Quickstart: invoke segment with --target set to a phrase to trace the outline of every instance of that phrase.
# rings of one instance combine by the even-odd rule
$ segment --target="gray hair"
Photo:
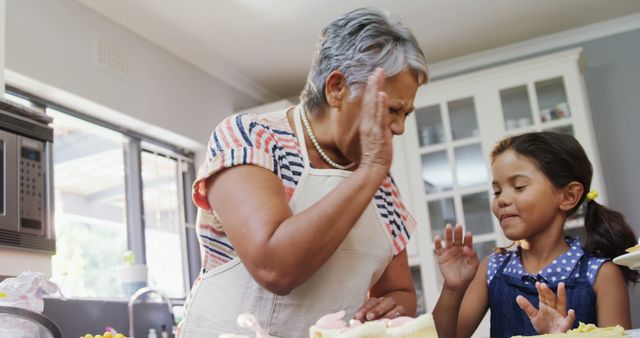
[[[326,26],[322,31],[305,87],[302,92],[301,99],[309,112],[315,111],[324,107],[327,103],[324,93],[325,89],[325,82],[331,72],[335,70],[341,71],[345,77],[346,85],[354,96],[363,87],[368,76],[378,67],[383,69],[387,78],[402,72],[407,67],[417,75],[419,84],[427,83],[428,75],[426,61],[423,53],[412,32],[391,15],[381,9],[369,7],[353,10],[336,19]]]

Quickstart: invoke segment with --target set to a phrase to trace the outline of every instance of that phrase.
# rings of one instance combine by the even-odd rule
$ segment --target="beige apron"
[[[260,325],[266,329],[270,335],[280,337],[308,337],[308,328],[322,315],[342,310],[351,318],[366,299],[368,291],[380,277],[393,256],[391,239],[372,199],[351,231],[333,255],[310,279],[286,296],[278,296],[263,288],[254,281],[238,257],[227,263],[207,272],[193,290],[181,330],[180,338],[215,337],[222,333],[251,333],[238,327],[236,323],[237,316],[242,313],[251,313],[255,315]],[[304,166],[300,180],[289,203],[294,213],[298,213],[308,208],[325,196],[352,172],[334,169],[316,169],[310,168],[300,116],[301,112],[298,105],[294,112],[296,134],[300,143]]]

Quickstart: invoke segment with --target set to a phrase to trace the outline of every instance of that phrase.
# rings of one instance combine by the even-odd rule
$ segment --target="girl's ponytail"
[[[587,199],[586,212],[584,217],[587,236],[583,249],[590,254],[603,257],[612,258],[626,253],[625,249],[636,245],[636,238],[634,233],[622,214],[616,211],[599,204],[594,200]],[[640,281],[640,273],[627,267],[621,267],[627,281],[636,283]]]

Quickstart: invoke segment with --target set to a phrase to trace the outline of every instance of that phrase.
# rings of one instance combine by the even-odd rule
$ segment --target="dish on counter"
[[[629,253],[616,257],[613,259],[613,263],[620,265],[626,266],[632,269],[640,270],[640,251],[636,251]]]
[[[640,328],[636,329],[633,329],[625,331],[625,334],[629,337],[624,337],[627,338],[640,338]]]

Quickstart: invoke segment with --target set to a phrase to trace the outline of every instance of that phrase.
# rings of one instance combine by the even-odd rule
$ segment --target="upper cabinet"
[[[495,247],[509,245],[490,209],[492,193],[489,155],[494,145],[503,137],[533,131],[551,131],[573,135],[582,144],[594,166],[593,188],[598,189],[603,202],[606,203],[606,193],[602,184],[601,172],[581,69],[581,49],[574,49],[446,79],[434,81],[420,88],[415,101],[416,111],[407,119],[405,134],[394,141],[394,162],[392,172],[419,225],[417,233],[409,250],[410,263],[422,289],[426,311],[432,311],[442,286],[433,250],[433,238],[443,232],[444,225],[460,223],[474,233],[474,246],[481,259],[491,253]],[[580,219],[573,219],[567,226],[569,232],[580,233],[582,225]],[[487,325],[481,325],[477,336],[488,335]]]

